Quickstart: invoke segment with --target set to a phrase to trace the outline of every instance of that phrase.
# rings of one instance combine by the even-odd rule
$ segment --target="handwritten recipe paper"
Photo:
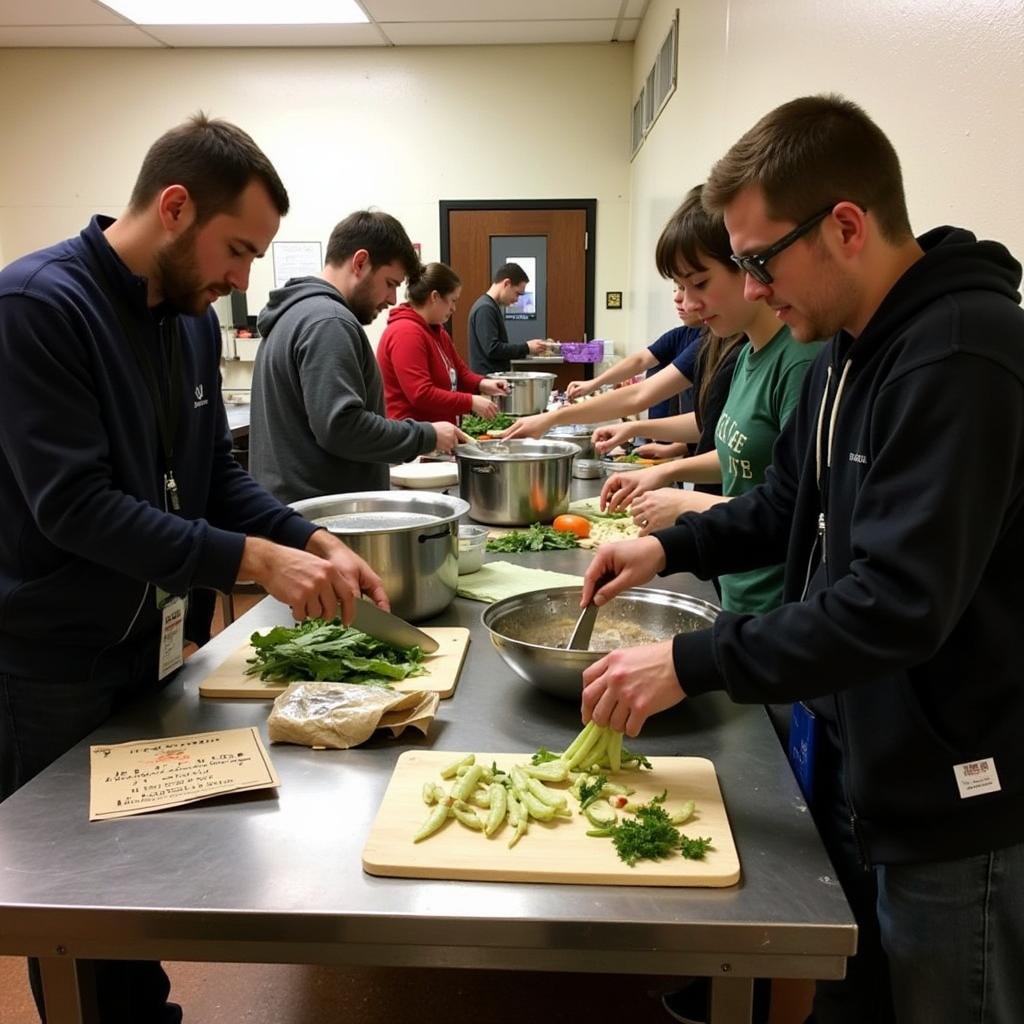
[[[217,796],[279,786],[279,780],[256,728],[252,727],[91,747],[90,821],[105,820],[165,809]]]

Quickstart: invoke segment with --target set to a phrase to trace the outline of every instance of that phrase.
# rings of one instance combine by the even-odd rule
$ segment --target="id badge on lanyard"
[[[184,632],[185,618],[188,599],[172,595],[156,587],[156,597],[157,607],[161,613],[161,623],[158,679],[162,680],[183,665]]]
[[[457,390],[457,374],[454,367],[449,366],[448,370],[450,382],[450,388],[453,392]]]

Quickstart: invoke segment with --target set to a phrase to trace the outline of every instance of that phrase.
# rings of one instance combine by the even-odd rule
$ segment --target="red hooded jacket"
[[[383,379],[387,417],[394,419],[412,419],[431,422],[442,421],[455,422],[457,416],[470,413],[472,397],[477,393],[483,376],[473,372],[457,352],[447,331],[441,325],[429,325],[410,305],[403,303],[391,309],[386,327],[379,342],[376,355]],[[450,370],[455,369],[457,390],[451,390]]]

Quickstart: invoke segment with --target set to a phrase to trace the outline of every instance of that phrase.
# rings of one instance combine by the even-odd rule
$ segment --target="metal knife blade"
[[[438,641],[411,624],[389,612],[383,611],[366,599],[356,600],[355,612],[352,625],[356,628],[375,638],[403,648],[418,646],[425,653],[435,653],[439,647]]]
[[[570,636],[566,649],[573,650],[588,650],[596,618],[600,608],[592,600],[581,613]]]

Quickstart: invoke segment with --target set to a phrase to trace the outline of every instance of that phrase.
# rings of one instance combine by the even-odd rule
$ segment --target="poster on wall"
[[[537,315],[536,302],[536,288],[537,282],[536,257],[527,257],[509,256],[505,262],[514,263],[522,267],[529,278],[524,294],[513,304],[506,307],[504,315],[506,320],[535,320]]]
[[[276,241],[271,244],[274,273],[274,288],[282,288],[289,279],[319,274],[323,268],[322,249],[320,242],[302,242]]]

